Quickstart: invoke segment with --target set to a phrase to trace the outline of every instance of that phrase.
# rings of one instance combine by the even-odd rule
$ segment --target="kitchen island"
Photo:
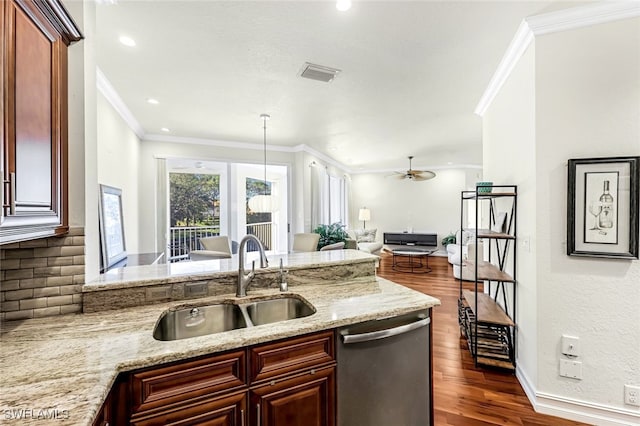
[[[309,279],[304,284],[294,285],[293,273],[288,292],[300,296],[313,306],[317,312],[307,317],[175,341],[156,341],[151,334],[162,312],[172,309],[224,302],[231,303],[237,300],[232,294],[225,294],[80,314],[2,323],[0,338],[0,373],[2,377],[0,388],[0,413],[3,423],[44,424],[37,416],[57,416],[56,424],[91,425],[116,379],[120,373],[292,337],[376,319],[395,316],[430,308],[440,304],[438,300],[372,275],[343,280],[338,277],[332,280],[320,276],[316,281]],[[345,250],[340,259],[330,255],[336,265],[374,263],[375,257]],[[252,286],[245,301],[278,297],[282,294],[278,288]],[[138,286],[140,282],[113,279],[114,285],[129,288]],[[309,258],[307,264],[313,269],[325,262],[318,258]],[[289,270],[298,267],[303,270],[304,261],[298,257],[299,264],[289,264]],[[173,280],[175,276],[156,276],[160,280]],[[198,273],[187,276],[202,278]]]

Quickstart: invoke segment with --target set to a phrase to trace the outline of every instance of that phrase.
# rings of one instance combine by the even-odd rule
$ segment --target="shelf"
[[[482,355],[478,355],[476,359],[478,364],[481,365],[498,368],[514,371],[515,367],[511,361],[500,360],[484,357]]]
[[[508,274],[501,270],[496,266],[489,262],[481,261],[478,266],[478,281],[491,280],[489,281],[515,282],[515,280]],[[475,281],[475,265],[473,261],[467,260],[465,265],[463,265],[461,269],[462,273],[462,280]]]
[[[463,295],[477,319],[479,323],[495,324],[505,326],[514,326],[514,323],[491,297],[485,293],[475,293],[469,290],[463,290]],[[479,309],[476,309],[475,302],[475,295],[477,294]]]
[[[467,200],[482,199],[489,199],[503,197],[515,197],[517,194],[513,192],[501,192],[481,193],[477,194],[473,191],[466,193],[466,190],[463,195],[463,199]]]
[[[488,240],[484,247],[489,249],[489,257],[493,262],[483,260],[485,253],[480,251],[462,264],[458,264],[460,271],[460,297],[458,303],[458,320],[461,336],[465,338],[469,349],[477,366],[507,370],[511,372],[515,371],[516,335],[515,321],[506,312],[513,312],[515,316],[516,270],[514,265],[516,254],[516,219],[517,185],[491,185],[487,187],[477,187],[473,190],[461,191],[461,229],[472,234],[475,241]],[[504,305],[500,306],[492,296],[478,289],[482,284],[490,293],[502,291]],[[466,214],[476,214],[476,225],[464,228]],[[502,210],[506,208],[510,203],[510,212],[506,209],[507,223],[502,220]],[[480,222],[479,212],[489,218],[489,224]],[[474,287],[463,289],[463,281],[470,281]],[[506,263],[506,257],[514,258],[514,263]],[[502,226],[495,225],[499,219]],[[493,230],[503,230],[507,232],[497,232]],[[480,192],[488,189],[492,192]],[[465,200],[472,203],[465,204]]]
[[[507,233],[500,232],[496,232],[489,229],[478,229],[477,232],[477,238],[505,239],[515,240],[515,236]],[[475,234],[476,230],[472,228],[464,229]]]

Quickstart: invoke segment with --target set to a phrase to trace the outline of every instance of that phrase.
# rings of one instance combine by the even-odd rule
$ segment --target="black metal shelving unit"
[[[484,256],[477,248],[473,259],[464,259],[461,255],[459,286],[458,317],[461,335],[465,338],[476,365],[504,369],[514,371],[516,364],[515,354],[516,346],[516,295],[517,189],[516,185],[495,185],[487,187],[478,185],[474,191],[461,191],[461,204],[460,229],[473,232],[476,242],[488,241],[488,260],[484,262]],[[465,212],[472,208],[475,210],[475,228],[465,228]],[[489,228],[481,228],[480,211],[488,213],[488,217],[485,221]],[[499,212],[507,213],[504,222],[499,230]],[[473,289],[465,288],[464,281],[473,282]],[[474,205],[468,201],[475,201]]]

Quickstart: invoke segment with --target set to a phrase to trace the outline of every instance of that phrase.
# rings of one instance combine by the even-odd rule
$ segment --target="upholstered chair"
[[[321,235],[314,233],[299,233],[294,235],[292,251],[295,252],[310,252],[317,251],[317,246]]]
[[[321,249],[320,247],[320,251],[339,250],[340,250],[344,249],[345,245],[345,242],[339,242],[337,243],[331,244],[324,246]]]
[[[213,237],[206,237],[199,240],[202,250],[192,250],[190,253],[190,259],[195,261],[200,260],[225,259],[232,257],[231,245],[228,236],[215,236]]]

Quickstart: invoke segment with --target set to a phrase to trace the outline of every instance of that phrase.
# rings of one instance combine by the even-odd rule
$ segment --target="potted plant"
[[[345,242],[347,240],[348,236],[347,232],[344,229],[346,226],[338,222],[329,225],[323,224],[318,225],[312,232],[319,234],[320,238],[318,244],[318,250],[324,246],[341,242]]]
[[[454,233],[451,232],[441,240],[442,245],[445,247],[449,244],[455,244],[456,242],[456,237]]]

